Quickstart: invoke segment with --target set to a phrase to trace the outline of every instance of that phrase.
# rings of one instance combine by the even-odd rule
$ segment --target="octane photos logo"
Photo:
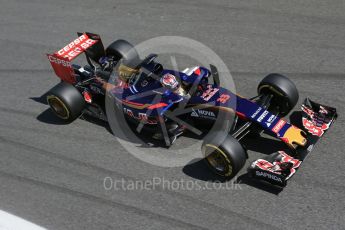
[[[103,179],[103,186],[104,190],[109,191],[147,191],[158,190],[183,191],[189,191],[212,190],[242,190],[241,184],[241,180],[236,177],[231,181],[227,183],[223,183],[220,181],[203,181],[193,180],[177,179],[171,180],[167,178],[161,177],[154,177],[150,179],[142,180],[126,179],[124,178],[116,179],[108,176]]]
[[[196,116],[214,119],[217,127],[213,126],[210,130],[215,129],[222,130],[224,138],[228,135],[228,127],[232,126],[233,116],[217,118],[215,113],[208,110],[192,107],[186,107],[189,99],[175,103],[176,109],[172,111],[163,111],[156,120],[151,121],[145,123],[150,116],[152,110],[142,111],[138,111],[139,106],[135,109],[128,109],[121,103],[116,103],[117,99],[110,92],[106,97],[106,110],[109,123],[112,131],[114,135],[123,148],[137,158],[151,164],[164,167],[172,167],[183,166],[202,156],[201,149],[201,144],[206,137],[212,133],[204,135],[197,125],[186,123],[180,116],[185,115],[195,118]],[[216,53],[209,48],[197,41],[183,37],[171,36],[161,36],[145,41],[135,46],[135,48],[141,57],[144,58],[153,53],[158,55],[157,61],[162,64],[164,69],[172,69],[177,75],[187,67],[186,72],[193,71],[195,66],[203,66],[210,69],[210,65],[216,66],[220,81],[220,86],[229,90],[235,94],[235,86],[230,72],[225,64]],[[174,144],[168,147],[164,147],[164,142],[167,144],[169,140],[167,121],[171,121],[180,126],[184,126],[190,133],[200,138],[193,138],[183,137],[177,139]],[[159,104],[162,98],[161,94],[155,90],[139,93],[137,88],[132,87],[136,94],[130,96],[130,97],[123,95],[121,99],[125,101],[137,100],[154,95],[152,101],[144,103]],[[144,126],[148,126],[150,122],[157,125],[153,126],[154,132],[161,133],[163,146],[152,144],[149,137],[153,135],[146,131]],[[125,113],[134,118],[139,118],[139,122],[135,127],[130,126],[125,118]],[[206,98],[217,93],[218,89],[210,87],[204,92]],[[188,93],[191,95],[196,92],[197,85],[193,84]],[[117,74],[112,74],[110,82],[114,82]],[[149,82],[143,81],[139,86],[145,87]],[[151,77],[159,79],[161,77],[149,73]],[[147,70],[142,68],[141,71],[147,74]]]

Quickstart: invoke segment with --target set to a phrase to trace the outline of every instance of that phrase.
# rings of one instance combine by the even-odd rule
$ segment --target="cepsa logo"
[[[77,56],[85,50],[90,47],[97,42],[97,40],[93,40],[89,38],[86,35],[82,35],[76,39],[57,52],[58,55],[62,57],[69,58],[67,59],[71,60]]]
[[[55,63],[59,65],[61,65],[67,67],[71,67],[71,63],[68,61],[60,59],[52,55],[48,55],[48,58],[51,63]]]
[[[278,133],[283,127],[286,123],[286,121],[285,121],[281,119],[282,120],[279,120],[277,124],[273,127],[272,131],[275,133]]]

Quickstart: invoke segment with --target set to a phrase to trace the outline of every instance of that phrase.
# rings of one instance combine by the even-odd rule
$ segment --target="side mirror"
[[[218,86],[220,85],[220,82],[219,75],[217,67],[211,64],[210,65],[211,74],[213,78],[213,80],[215,85]]]

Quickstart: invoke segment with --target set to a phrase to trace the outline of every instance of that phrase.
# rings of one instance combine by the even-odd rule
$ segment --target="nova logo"
[[[275,115],[271,115],[265,123],[267,127],[270,127],[273,122],[274,121],[275,121],[277,117]]]
[[[205,110],[201,110],[199,109],[195,111],[195,110],[192,111],[191,116],[194,117],[210,118],[214,118],[216,117],[214,113],[215,112]]]

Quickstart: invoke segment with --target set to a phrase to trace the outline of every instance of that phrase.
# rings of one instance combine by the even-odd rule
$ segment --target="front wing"
[[[293,125],[303,130],[306,134],[307,144],[303,147],[298,147],[291,153],[287,153],[283,151],[279,151],[268,156],[268,157],[254,161],[249,168],[249,174],[254,178],[265,181],[278,186],[286,186],[288,180],[294,175],[320,138],[326,133],[337,117],[336,109],[331,107],[322,105],[314,102],[307,98],[302,105],[301,110],[297,114],[295,121],[291,122]]]

